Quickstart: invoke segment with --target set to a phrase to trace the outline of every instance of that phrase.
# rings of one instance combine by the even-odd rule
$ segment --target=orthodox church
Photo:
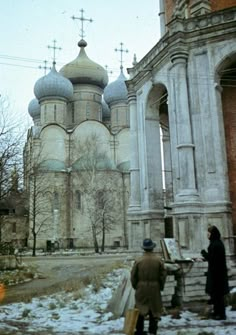
[[[97,244],[112,247],[139,249],[143,238],[150,237],[158,242],[162,238],[175,238],[185,255],[196,254],[208,244],[206,234],[208,226],[214,224],[221,231],[228,255],[233,255],[236,232],[236,160],[235,156],[236,140],[235,132],[236,116],[236,4],[235,0],[159,0],[161,38],[145,57],[128,69],[129,78],[125,78],[122,67],[120,75],[116,81],[108,84],[107,72],[99,65],[89,59],[86,53],[86,42],[82,39],[78,44],[80,51],[77,58],[57,72],[55,64],[49,74],[39,79],[34,86],[35,98],[28,106],[35,125],[29,130],[25,151],[25,182],[29,197],[29,219],[31,231],[37,234],[37,245],[44,248],[47,243],[55,243],[60,247],[92,247]]]
[[[108,85],[108,78],[107,71],[101,66],[90,59],[86,53],[87,42],[82,38],[78,44],[80,50],[77,57],[57,71],[55,61],[50,72],[35,83],[34,89],[35,97],[29,104],[28,110],[33,120],[34,124],[28,132],[28,136],[24,151],[25,169],[25,183],[29,199],[29,222],[30,228],[29,243],[39,248],[71,248],[75,247],[86,248],[93,248],[97,251],[106,247],[127,247],[127,213],[130,185],[129,181],[130,153],[130,127],[129,112],[127,100],[127,90],[122,65],[118,79]]]

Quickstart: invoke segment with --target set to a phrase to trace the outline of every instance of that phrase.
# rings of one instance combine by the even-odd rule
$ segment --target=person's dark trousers
[[[158,328],[158,318],[153,317],[153,316],[150,310],[148,314],[149,316],[149,326],[148,330],[150,334],[156,334],[156,332]],[[144,331],[144,316],[140,315],[139,315],[136,326],[136,330],[135,335],[142,335],[147,334]]]
[[[136,326],[136,330],[135,335],[143,335],[144,327],[144,316],[139,314]]]
[[[150,334],[156,334],[158,327],[158,318],[155,318],[152,314],[150,310],[149,312],[149,328],[148,330]]]
[[[226,319],[225,306],[224,296],[221,295],[217,296],[219,295],[212,297],[213,305],[213,309],[214,317],[221,319]]]

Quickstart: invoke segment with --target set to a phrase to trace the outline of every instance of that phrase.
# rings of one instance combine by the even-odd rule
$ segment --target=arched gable
[[[65,143],[68,137],[65,130],[61,127],[55,124],[51,124],[43,128],[40,134],[41,144],[42,157],[45,157],[45,159],[54,160],[58,160],[63,162],[65,161],[67,156]]]
[[[109,131],[102,123],[95,121],[86,121],[81,123],[76,127],[71,135],[71,141],[73,141],[73,147],[72,158],[73,162],[77,161],[82,155],[84,150],[83,148],[86,144],[87,141],[94,142],[100,153],[105,153],[108,160],[113,161],[113,157],[112,140],[113,138]],[[92,143],[89,144],[92,145]]]

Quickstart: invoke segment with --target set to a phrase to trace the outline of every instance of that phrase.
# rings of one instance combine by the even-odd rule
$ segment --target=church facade
[[[206,236],[208,226],[214,224],[220,229],[229,254],[233,253],[236,231],[236,191],[235,156],[236,138],[235,134],[236,90],[235,80],[236,76],[236,1],[226,1],[196,0],[184,1],[160,0],[160,9],[161,39],[140,62],[128,70],[130,78],[127,82],[131,124],[131,148],[132,152],[130,169],[131,193],[128,213],[129,229],[129,247],[137,247],[142,237],[149,235],[158,241],[162,237],[173,237],[178,241],[181,248],[186,254],[198,254],[201,249],[206,247],[208,243]]]
[[[129,131],[129,113],[127,99],[127,91],[123,69],[116,81],[108,84],[107,72],[103,67],[89,59],[85,50],[87,43],[82,39],[78,44],[80,51],[77,58],[64,66],[58,73],[54,62],[52,70],[36,82],[34,88],[35,97],[29,104],[29,112],[33,119],[34,124],[28,132],[28,137],[24,152],[25,170],[25,183],[29,201],[29,244],[38,248],[50,249],[55,248],[93,248],[97,251],[103,250],[107,247],[127,247],[127,236],[126,217],[129,195],[129,154],[130,150]]]

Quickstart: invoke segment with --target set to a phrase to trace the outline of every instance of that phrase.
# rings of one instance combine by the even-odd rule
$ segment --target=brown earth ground
[[[1,305],[10,303],[23,301],[25,302],[30,301],[32,297],[46,295],[65,290],[71,290],[74,288],[79,287],[81,281],[86,281],[86,277],[88,278],[94,276],[98,273],[104,272],[108,269],[123,263],[127,257],[127,255],[105,255],[83,256],[71,256],[48,256],[26,257],[22,257],[22,262],[28,266],[35,268],[39,277],[21,284],[9,286],[7,287],[5,297],[1,304]]]

